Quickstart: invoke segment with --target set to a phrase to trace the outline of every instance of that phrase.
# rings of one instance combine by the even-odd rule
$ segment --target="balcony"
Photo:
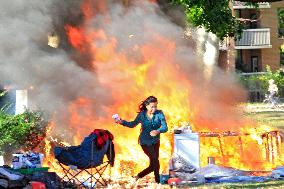
[[[244,30],[242,34],[241,39],[235,41],[235,49],[255,49],[272,48],[272,46],[270,43],[270,28],[260,28],[256,29],[248,29]]]
[[[233,9],[255,9],[255,7],[250,5],[247,5],[247,2],[235,1],[233,0]],[[271,8],[271,7],[270,3],[266,2],[262,2],[258,3],[259,7],[257,7],[261,9],[266,8]]]

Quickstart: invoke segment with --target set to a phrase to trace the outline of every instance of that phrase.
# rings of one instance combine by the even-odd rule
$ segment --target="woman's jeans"
[[[150,161],[150,163],[148,167],[139,173],[137,174],[138,178],[141,178],[152,172],[154,172],[155,180],[158,183],[160,183],[159,168],[160,170],[159,157],[159,150],[160,142],[158,142],[158,143],[150,145],[141,145],[142,148],[145,154],[149,157]]]

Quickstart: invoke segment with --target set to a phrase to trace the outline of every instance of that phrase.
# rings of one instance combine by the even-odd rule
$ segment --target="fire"
[[[84,42],[84,37],[82,33],[79,28],[74,28],[68,25],[66,25],[65,27],[65,31],[66,30],[68,35],[72,36],[72,38],[70,38],[70,42],[73,47],[74,45],[74,47],[79,49],[80,45],[81,47],[85,41]]]
[[[228,135],[227,133],[219,134],[219,136],[212,137],[201,137],[201,157],[216,157],[216,163],[220,165],[233,167],[238,168],[244,170],[265,171],[269,171],[279,165],[283,165],[283,161],[281,159],[281,149],[284,147],[281,141],[280,132],[269,127],[264,125],[258,125],[258,128],[246,127],[243,128],[242,131],[237,133]],[[205,166],[207,163],[207,158],[201,158],[201,166]]]
[[[172,154],[173,140],[172,132],[174,127],[180,126],[185,122],[189,122],[195,132],[217,132],[219,136],[211,137],[201,137],[201,165],[206,166],[208,157],[216,157],[217,164],[248,170],[269,170],[277,165],[282,164],[279,157],[280,153],[280,138],[279,133],[271,137],[271,128],[257,125],[247,120],[235,121],[240,118],[234,110],[235,104],[231,102],[232,98],[232,88],[224,90],[219,100],[227,106],[223,110],[208,106],[210,91],[206,91],[206,85],[201,84],[199,94],[195,94],[196,90],[187,74],[176,61],[177,43],[158,32],[152,31],[151,41],[137,44],[131,41],[142,36],[134,33],[125,33],[124,40],[132,45],[124,49],[119,47],[119,39],[109,34],[102,28],[90,27],[90,23],[96,15],[103,16],[106,24],[111,23],[111,17],[107,12],[107,6],[104,0],[95,5],[89,0],[85,0],[81,8],[86,22],[77,28],[67,24],[65,28],[70,44],[79,52],[86,52],[87,47],[93,57],[94,72],[101,83],[109,92],[112,96],[112,104],[104,109],[107,115],[94,115],[92,101],[85,98],[80,98],[72,102],[67,109],[72,113],[68,125],[74,136],[72,145],[77,145],[95,128],[107,129],[113,134],[116,148],[116,162],[112,172],[114,177],[119,177],[136,174],[148,165],[148,159],[138,144],[139,126],[133,129],[125,128],[114,123],[111,117],[114,113],[119,113],[120,117],[127,120],[133,120],[136,116],[137,107],[140,101],[150,95],[156,96],[159,101],[159,109],[163,110],[166,116],[170,132],[161,135],[161,144],[160,155],[162,171],[166,171]],[[237,132],[237,135],[225,136],[223,132],[231,130]],[[210,119],[203,115],[204,110],[208,111],[214,118]],[[278,145],[276,152],[271,153],[269,149]],[[54,161],[51,156],[47,158],[50,162]],[[83,127],[78,128],[79,122]],[[226,115],[233,115],[227,119]],[[264,137],[262,133],[269,133]],[[215,112],[221,112],[222,116]],[[128,168],[127,172],[123,167]]]

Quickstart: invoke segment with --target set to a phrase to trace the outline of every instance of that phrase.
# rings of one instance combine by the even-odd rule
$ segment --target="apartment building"
[[[245,28],[243,32],[242,36],[239,40],[235,41],[235,69],[239,71],[247,73],[252,72],[260,72],[265,71],[266,65],[270,66],[272,70],[276,70],[284,66],[284,1],[273,2],[271,3],[266,2],[260,3],[258,8],[251,6],[247,6],[247,4],[243,2],[237,1],[233,1],[233,9],[236,16],[243,20],[245,24]]]

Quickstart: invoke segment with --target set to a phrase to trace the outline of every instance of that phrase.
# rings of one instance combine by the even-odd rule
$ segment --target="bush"
[[[2,107],[0,114],[0,154],[3,155],[11,152],[14,150],[22,149],[25,150],[30,150],[36,147],[45,136],[46,130],[48,123],[47,119],[44,119],[44,115],[42,111],[34,111],[26,110],[23,114],[15,115],[6,114]]]
[[[284,71],[281,69],[278,70],[274,72],[271,70],[269,66],[266,67],[267,72],[264,74],[259,75],[241,76],[240,79],[241,84],[247,89],[250,90],[258,90],[263,92],[266,93],[268,92],[269,80],[272,79],[274,80],[278,88],[278,94],[280,97],[284,97]]]
[[[268,82],[271,79],[273,79],[278,88],[278,92],[279,96],[283,97],[284,95],[284,71],[281,69],[278,70],[274,72],[273,73],[268,65],[266,68],[267,72],[266,74],[259,76],[259,80],[263,83],[263,85],[267,92],[267,90],[269,85]]]

